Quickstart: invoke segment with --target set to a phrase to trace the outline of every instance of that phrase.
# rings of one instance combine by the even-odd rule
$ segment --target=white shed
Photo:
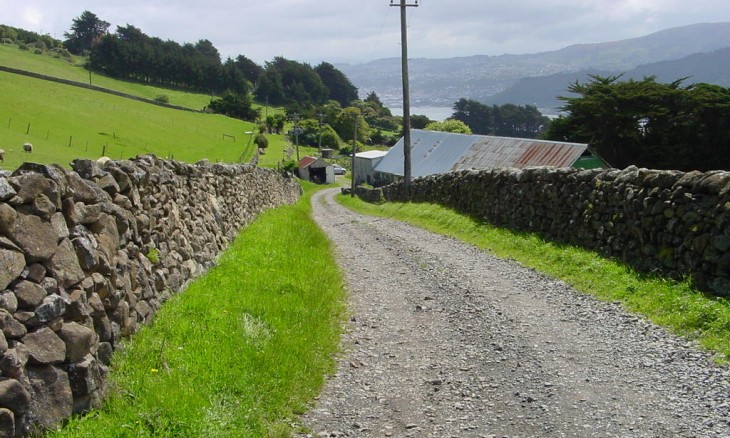
[[[374,151],[359,152],[361,153],[355,153],[354,168],[355,185],[366,184],[374,185],[375,181],[374,172],[375,167],[387,153],[387,151],[372,150]]]

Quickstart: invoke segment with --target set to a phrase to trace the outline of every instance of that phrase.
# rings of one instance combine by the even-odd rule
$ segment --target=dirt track
[[[394,221],[356,215],[333,202],[334,190],[328,190],[312,198],[316,219],[333,242],[340,266],[348,279],[352,317],[337,371],[329,380],[315,407],[301,420],[313,433],[301,436],[420,437],[730,437],[730,370],[712,365],[707,355],[697,350],[690,342],[677,338],[610,303],[604,303],[577,293],[567,285],[449,239]]]

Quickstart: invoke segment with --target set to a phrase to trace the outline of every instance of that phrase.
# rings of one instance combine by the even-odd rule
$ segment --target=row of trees
[[[592,76],[591,81],[583,84],[577,82],[570,86],[568,91],[575,93],[577,97],[564,97],[566,115],[554,120],[546,134],[547,139],[589,143],[593,149],[614,167],[622,168],[630,165],[658,169],[699,170],[730,169],[730,89],[716,85],[702,84],[683,86],[683,79],[667,84],[658,83],[653,76],[638,80],[620,81],[620,76],[606,77]]]
[[[229,58],[222,64],[220,54],[210,41],[203,39],[194,44],[189,43],[183,44],[146,35],[142,30],[131,25],[118,26],[115,33],[109,33],[110,24],[89,11],[84,11],[81,15],[73,20],[70,31],[64,34],[65,38],[64,45],[71,53],[79,55],[89,54],[88,68],[114,77],[181,88],[207,92],[222,93],[228,90],[240,94],[247,93],[260,74],[261,68],[244,56],[239,56],[234,60]]]
[[[489,106],[473,100],[462,98],[453,105],[454,112],[451,119],[461,121],[469,127],[474,134],[527,138],[535,138],[540,136],[550,123],[550,119],[540,113],[536,107],[530,105],[522,106],[511,104]]]
[[[241,94],[249,92],[252,86],[246,76],[250,61],[241,55],[235,61],[229,58],[223,64],[218,51],[209,40],[201,40],[194,44],[188,43],[181,45],[173,41],[164,41],[159,38],[148,36],[139,29],[131,25],[117,27],[116,33],[103,35],[93,43],[89,52],[89,68],[110,76],[143,82],[194,90],[218,93],[228,90]]]
[[[255,119],[258,115],[249,104],[253,101],[249,93],[255,93],[258,101],[276,106],[286,106],[293,112],[311,109],[322,105],[331,100],[345,107],[358,98],[358,91],[344,74],[326,61],[313,68],[308,64],[277,57],[263,67],[242,55],[222,62],[220,54],[210,41],[203,39],[194,44],[184,44],[149,36],[133,25],[119,26],[114,34],[108,32],[110,24],[88,11],[73,20],[70,32],[65,34],[65,46],[75,54],[88,53],[90,69],[115,77],[218,94],[224,97],[211,103],[209,108],[214,111],[249,120]]]
[[[256,94],[258,99],[276,106],[302,107],[306,108],[321,105],[329,100],[333,100],[344,106],[358,98],[358,91],[345,75],[331,64],[324,62],[313,68],[308,64],[290,60],[280,57],[275,57],[271,62],[267,62],[256,83]]]

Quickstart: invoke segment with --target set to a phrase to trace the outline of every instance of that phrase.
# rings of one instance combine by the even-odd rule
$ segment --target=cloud
[[[42,23],[43,15],[38,9],[30,7],[24,9],[23,16],[23,20],[31,26],[36,27]]]
[[[273,0],[254,2],[227,0],[172,0],[164,2],[155,0],[99,1],[92,6],[81,0],[0,0],[4,23],[63,38],[63,33],[69,30],[73,18],[88,9],[112,24],[112,32],[119,25],[133,24],[149,35],[184,43],[208,38],[226,56],[245,55],[260,63],[279,55],[302,61],[352,62],[400,56],[400,27],[399,8],[390,6],[388,0],[366,0],[358,2],[337,0]],[[419,8],[408,8],[409,48],[413,57],[446,57],[482,54],[526,53],[558,49],[570,44],[609,41],[639,36],[667,28],[701,22],[715,22],[720,17],[730,17],[730,3],[725,0],[704,0],[697,2],[682,0],[509,0],[419,0]]]

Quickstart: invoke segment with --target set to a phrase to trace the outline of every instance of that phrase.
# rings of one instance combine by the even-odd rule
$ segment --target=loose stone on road
[[[601,302],[576,292],[567,285],[454,240],[395,221],[356,214],[334,203],[335,190],[326,190],[312,197],[315,218],[333,243],[339,263],[347,278],[351,316],[335,375],[331,376],[315,405],[301,420],[315,437],[730,437],[730,370],[712,364],[710,356],[686,340],[674,336],[636,316],[626,313],[618,304]]]

